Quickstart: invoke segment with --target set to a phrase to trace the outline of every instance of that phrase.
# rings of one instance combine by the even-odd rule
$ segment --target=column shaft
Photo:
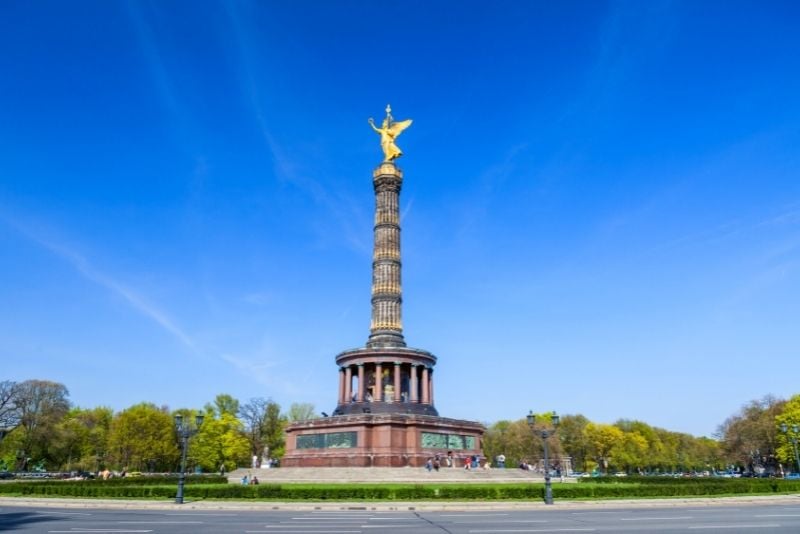
[[[364,370],[364,364],[358,364],[358,387],[357,402],[364,402],[364,389],[365,391],[364,383],[364,379],[365,375]]]
[[[418,390],[417,371],[418,367],[417,364],[411,364],[410,367],[410,389],[411,387],[410,396],[410,402],[418,403]]]
[[[375,372],[375,382],[374,399],[372,400],[379,401],[383,401],[382,371],[382,363],[376,363]]]
[[[401,364],[398,362],[394,362],[394,402],[401,402]]]
[[[405,346],[402,331],[402,309],[400,235],[399,212],[399,195],[402,183],[402,172],[393,163],[385,162],[373,171],[373,180],[376,202],[375,207],[372,282],[372,318],[367,346],[373,347],[388,346]]]
[[[429,388],[429,370],[427,366],[424,366],[422,370],[422,404],[430,404],[429,393],[430,393]]]
[[[344,368],[339,368],[339,385],[338,404],[344,404],[346,396],[345,395],[345,375]]]
[[[348,365],[345,369],[345,396],[344,403],[349,403],[352,399],[352,371],[351,366]]]

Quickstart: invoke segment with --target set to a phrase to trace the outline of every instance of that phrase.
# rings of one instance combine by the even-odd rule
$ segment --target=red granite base
[[[438,454],[443,457],[447,455],[448,448],[422,448],[421,443],[423,432],[469,436],[474,437],[475,449],[452,450],[454,457],[462,463],[464,457],[481,454],[481,441],[485,428],[480,423],[433,416],[398,414],[361,414],[356,415],[329,417],[294,423],[287,428],[286,452],[280,464],[287,467],[422,467],[429,458]],[[297,448],[297,437],[332,433],[335,432],[356,432],[356,446],[344,448]]]

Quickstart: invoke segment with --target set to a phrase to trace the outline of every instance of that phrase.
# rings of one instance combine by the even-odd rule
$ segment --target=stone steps
[[[256,475],[261,483],[424,483],[502,483],[543,482],[543,477],[539,474],[517,469],[485,469],[467,470],[460,468],[442,468],[438,471],[428,471],[424,468],[396,468],[380,467],[364,468],[328,467],[312,468],[283,467],[279,468],[260,469],[240,468],[228,474],[229,483],[241,483],[241,479],[246,475],[250,478]],[[559,480],[554,478],[554,483]]]

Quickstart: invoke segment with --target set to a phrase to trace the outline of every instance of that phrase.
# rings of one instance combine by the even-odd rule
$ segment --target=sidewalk
[[[639,507],[643,508],[684,506],[767,505],[781,504],[800,507],[800,495],[770,495],[708,498],[642,499],[579,501],[556,500],[553,506],[547,506],[543,502],[497,501],[482,502],[478,501],[444,502],[421,501],[417,502],[283,502],[261,501],[187,501],[182,506],[169,501],[143,500],[84,499],[10,497],[0,497],[0,507],[11,506],[85,509],[166,510],[170,511],[183,510],[212,511],[224,510],[241,511],[345,511],[349,510],[370,511],[465,511],[512,510],[592,509],[601,508],[606,509]]]

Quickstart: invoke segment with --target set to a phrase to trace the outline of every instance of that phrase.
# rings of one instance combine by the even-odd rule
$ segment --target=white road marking
[[[296,525],[287,524],[271,525],[266,525],[262,528],[271,529],[297,529],[320,528],[355,528],[359,526],[357,521],[352,523],[341,525],[337,525],[333,526],[327,523],[298,524]]]
[[[75,533],[111,533],[115,534],[120,533],[145,533],[154,532],[151,530],[139,530],[117,529],[91,529],[73,528],[69,530],[49,530],[48,533],[74,534]]]
[[[292,517],[291,519],[294,521],[322,521],[323,519],[326,521],[354,521],[352,520],[361,521],[365,519],[362,517]]]
[[[778,528],[782,525],[776,524],[725,524],[721,525],[704,525],[690,526],[686,528],[691,529],[730,529],[737,528],[735,529],[758,528]]]
[[[343,524],[331,525],[328,523],[313,523],[295,524],[295,525],[284,523],[276,525],[265,525],[264,528],[271,529],[292,529],[315,528],[326,528],[324,527],[332,528],[356,528],[360,522],[349,522],[351,523]]]
[[[507,513],[464,513],[460,514],[441,514],[437,517],[467,517],[465,518],[474,517],[478,517],[501,516],[505,516],[510,515]]]
[[[266,533],[275,534],[347,534],[360,534],[361,530],[307,530],[303,531],[295,530],[287,530],[283,531],[279,530],[248,530],[243,532],[247,534],[262,534]]]
[[[590,512],[572,512],[572,515],[583,515],[604,514],[619,514],[628,513],[630,512],[618,511],[592,511]]]
[[[670,516],[666,517],[652,517],[630,518],[620,518],[620,521],[651,521],[674,520],[684,520],[693,519],[693,516]]]
[[[497,529],[483,530],[470,530],[469,533],[519,533],[524,532],[535,533],[558,532],[592,532],[597,529],[591,528],[556,528],[554,529],[535,529],[513,530],[501,530]]]
[[[174,513],[162,514],[169,517],[174,516],[184,516],[207,517],[212,517],[210,516],[219,517],[236,517],[238,514],[226,513],[206,513],[199,512],[195,513]]]
[[[35,513],[49,515],[79,515],[88,516],[92,515],[91,513],[75,512],[50,511],[41,511],[37,510]]]
[[[185,525],[201,525],[204,523],[201,521],[114,521],[119,525]]]
[[[485,523],[496,525],[514,523],[548,523],[547,519],[510,519],[505,521],[453,521],[453,525],[481,525]]]
[[[414,523],[385,525],[387,524],[379,525],[361,525],[360,528],[365,529],[375,529],[380,528],[384,529],[401,528],[409,528],[418,527],[422,524],[428,524],[423,522],[416,522]]]
[[[788,517],[800,517],[800,514],[758,514],[760,515],[756,515],[753,517],[763,518],[767,518]]]

